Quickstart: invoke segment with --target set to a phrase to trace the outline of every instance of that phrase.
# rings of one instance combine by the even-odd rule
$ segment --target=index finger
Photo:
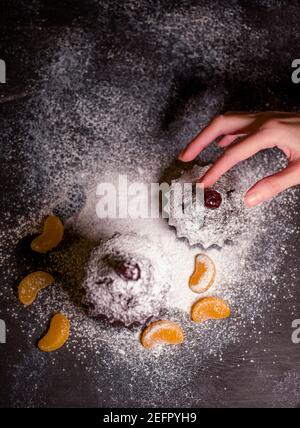
[[[204,176],[200,181],[206,187],[210,187],[216,183],[218,179],[233,167],[240,162],[250,158],[263,149],[270,148],[274,145],[272,140],[272,136],[269,132],[261,131],[233,147],[225,151],[225,152],[215,163],[207,172]]]
[[[186,148],[179,157],[179,159],[185,162],[189,162],[196,158],[201,152],[215,140],[222,135],[231,134],[239,131],[253,122],[254,118],[247,114],[241,115],[222,115],[215,118]]]

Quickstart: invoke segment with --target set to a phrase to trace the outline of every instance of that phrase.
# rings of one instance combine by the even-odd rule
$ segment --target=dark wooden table
[[[17,275],[10,276],[10,261],[14,256],[6,247],[5,231],[27,214],[26,199],[39,210],[39,200],[47,185],[45,177],[38,179],[34,194],[28,194],[27,177],[40,172],[38,151],[42,148],[42,139],[34,152],[24,156],[24,125],[30,116],[30,108],[48,67],[56,59],[56,48],[79,32],[84,35],[84,47],[77,46],[83,58],[89,43],[92,50],[88,71],[83,68],[77,71],[81,86],[68,87],[65,93],[55,93],[62,88],[56,85],[56,75],[49,80],[48,90],[59,97],[71,98],[76,91],[84,91],[103,84],[119,89],[138,88],[141,108],[147,112],[149,119],[149,133],[157,142],[155,148],[170,159],[174,158],[183,144],[196,134],[210,116],[226,110],[276,110],[299,111],[300,87],[291,82],[291,62],[299,56],[300,36],[299,26],[300,6],[297,0],[278,2],[271,0],[245,2],[237,0],[222,1],[196,0],[149,0],[101,1],[77,0],[20,1],[5,1],[0,17],[0,56],[7,64],[7,84],[0,86],[0,195],[1,262],[0,284],[10,284],[13,289]],[[280,314],[266,313],[262,340],[258,343],[249,339],[246,347],[252,351],[245,357],[243,342],[226,350],[221,361],[213,358],[202,367],[190,368],[196,376],[189,387],[194,393],[188,398],[184,387],[170,378],[157,384],[161,392],[160,399],[148,392],[146,379],[135,379],[131,395],[127,395],[127,384],[132,382],[130,373],[117,365],[108,372],[100,370],[96,388],[94,376],[75,361],[74,356],[66,350],[57,355],[55,366],[48,360],[34,364],[26,356],[32,354],[32,345],[21,332],[13,313],[18,310],[12,296],[0,301],[0,318],[5,318],[7,326],[7,345],[0,344],[0,406],[56,406],[60,407],[127,406],[265,407],[298,407],[300,402],[300,346],[291,342],[291,325],[293,318],[288,302],[282,301]],[[139,129],[131,129],[127,143],[130,148],[143,139]],[[207,107],[207,117],[198,116],[197,105],[201,98]],[[287,255],[287,261],[282,263],[282,270],[290,263],[299,266],[299,257]],[[223,94],[215,104],[208,98]],[[300,304],[300,287],[294,298]],[[98,149],[106,150],[104,138]],[[300,257],[300,244],[291,240],[291,248],[298,244]],[[60,367],[69,368],[62,377]],[[79,131],[74,117],[74,134]],[[154,95],[151,91],[152,83],[157,88]],[[64,64],[66,75],[71,64]],[[300,227],[300,216],[293,220]],[[21,263],[19,277],[24,273]],[[78,160],[74,160],[74,175]],[[122,382],[118,378],[122,370]]]

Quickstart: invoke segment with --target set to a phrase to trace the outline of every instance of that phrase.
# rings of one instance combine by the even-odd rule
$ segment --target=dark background
[[[270,110],[299,111],[300,86],[291,83],[291,62],[300,56],[300,6],[298,1],[187,0],[95,1],[90,0],[2,1],[0,19],[0,57],[7,62],[8,82],[0,87],[0,120],[1,128],[0,177],[2,245],[5,250],[4,231],[26,214],[28,200],[39,209],[40,197],[47,185],[47,177],[41,175],[34,192],[26,190],[26,174],[40,173],[41,169],[38,158],[24,156],[24,124],[33,114],[31,108],[44,77],[43,73],[53,58],[58,40],[79,29],[93,37],[92,61],[87,70],[78,70],[78,75],[86,77],[85,83],[79,87],[77,74],[61,98],[65,97],[67,106],[73,91],[86,91],[103,84],[129,89],[133,81],[137,82],[137,89],[149,116],[149,132],[157,139],[157,151],[168,152],[171,159],[199,129],[209,117],[199,118],[195,112],[199,98],[202,94],[210,116],[226,110]],[[200,367],[192,386],[195,395],[189,399],[184,394],[184,387],[170,383],[161,384],[161,399],[146,399],[146,387],[141,380],[134,395],[126,396],[126,383],[130,381],[130,373],[125,373],[121,383],[116,381],[121,369],[117,367],[106,377],[104,372],[101,392],[95,388],[93,376],[81,365],[74,367],[73,356],[66,351],[59,354],[56,366],[46,362],[43,367],[26,365],[21,357],[31,348],[13,318],[7,320],[10,339],[6,345],[0,345],[0,406],[83,406],[137,406],[258,407],[300,407],[300,346],[291,344],[291,323],[293,319],[288,302],[282,301],[280,314],[266,314],[263,340],[259,344],[249,339],[247,346],[252,352],[245,356],[240,345],[233,346],[226,351],[222,362],[213,359],[204,367]],[[22,384],[27,391],[34,388],[36,377],[43,379],[39,391],[33,391],[31,400],[22,395]],[[281,263],[283,271],[290,264],[299,265],[299,252]],[[9,258],[2,266],[2,281],[9,282]],[[211,105],[207,95],[222,92],[222,102]],[[141,139],[141,130],[133,128],[128,145],[134,144],[134,138]],[[49,82],[48,90],[53,94],[61,88],[55,80]],[[57,365],[69,368],[64,376],[58,375]],[[151,93],[151,81],[155,82],[157,100]],[[177,15],[179,20],[170,25],[168,17]],[[0,316],[4,310],[7,300],[0,303]],[[11,392],[20,383],[18,396]],[[171,148],[161,141],[175,141]],[[111,49],[114,53],[113,61],[107,56]],[[300,243],[291,242],[291,247],[297,245],[300,252]],[[300,288],[295,303],[300,303]],[[294,220],[300,227],[299,216]],[[141,61],[141,75],[137,70]],[[250,362],[254,359],[259,362],[254,365]],[[22,372],[23,379],[15,377]],[[120,103],[120,115],[124,114]],[[82,163],[86,154],[83,149]],[[148,84],[143,86],[143,78]]]

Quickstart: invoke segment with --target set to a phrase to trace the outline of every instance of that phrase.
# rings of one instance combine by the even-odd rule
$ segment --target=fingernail
[[[244,201],[246,205],[250,208],[255,206],[261,203],[262,203],[262,199],[259,193],[253,193],[245,196]]]

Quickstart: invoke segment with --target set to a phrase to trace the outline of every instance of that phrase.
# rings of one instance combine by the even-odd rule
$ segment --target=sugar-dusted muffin
[[[233,170],[224,175],[215,185],[212,189],[208,189],[202,190],[202,201],[199,197],[200,203],[195,204],[195,199],[193,194],[191,198],[188,188],[182,186],[186,183],[194,184],[203,176],[210,166],[203,167],[196,165],[193,169],[184,172],[179,179],[173,181],[171,187],[170,193],[169,216],[169,225],[175,227],[178,238],[186,238],[190,245],[200,245],[206,249],[214,245],[222,247],[226,241],[234,241],[237,236],[245,230],[248,226],[249,215],[244,203],[245,183],[242,183],[237,173]],[[184,198],[187,202],[182,216],[177,216],[178,208],[182,207]],[[183,188],[183,199],[174,188],[179,185]]]
[[[150,318],[159,314],[165,297],[170,288],[171,276],[169,269],[169,264],[161,250],[147,238],[132,233],[124,235],[117,234],[110,239],[102,243],[93,250],[87,267],[85,280],[83,285],[85,292],[84,303],[88,307],[89,315],[93,317],[104,317],[111,323],[121,323],[127,326],[134,324],[143,323]]]

